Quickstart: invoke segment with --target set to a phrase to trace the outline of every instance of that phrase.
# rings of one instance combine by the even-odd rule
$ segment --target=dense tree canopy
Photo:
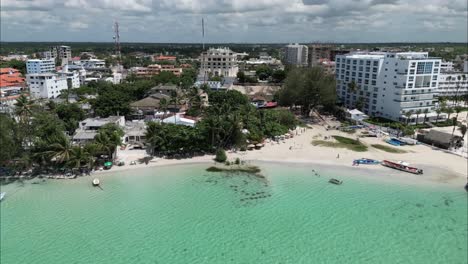
[[[325,106],[325,107],[334,105],[336,100],[336,86],[334,77],[326,74],[322,68],[318,67],[311,68],[296,68],[291,70],[288,74],[283,88],[279,92],[277,96],[281,105],[288,106],[301,106],[302,112],[305,116],[309,113],[311,109],[320,105]]]

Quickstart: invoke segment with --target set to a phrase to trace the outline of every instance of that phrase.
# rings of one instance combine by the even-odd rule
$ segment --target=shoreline
[[[292,138],[279,142],[267,142],[262,149],[242,152],[226,151],[228,160],[233,161],[238,158],[248,164],[260,165],[265,164],[283,164],[324,167],[347,174],[361,174],[370,180],[374,180],[412,185],[450,186],[458,188],[463,188],[467,181],[468,161],[464,158],[440,151],[424,145],[398,147],[398,149],[405,150],[404,154],[389,153],[371,147],[372,144],[385,144],[381,138],[363,138],[359,140],[369,147],[366,152],[355,152],[347,149],[316,146],[311,144],[314,139],[329,138],[333,135],[338,135],[350,138],[355,138],[357,134],[352,135],[335,130],[329,130],[319,125],[309,125],[305,132],[299,133]],[[121,172],[165,166],[196,165],[194,164],[221,165],[214,161],[214,155],[199,156],[187,159],[174,159],[154,158],[147,163],[140,163],[130,165],[131,161],[139,160],[147,155],[145,150],[127,150],[118,152],[116,159],[124,161],[124,166],[113,166],[111,170],[93,171],[91,177],[105,176]],[[402,160],[424,170],[424,175],[416,175],[387,168],[380,165],[368,165],[352,166],[353,160],[365,157],[380,160]]]
[[[329,171],[338,173],[337,176],[346,177],[355,177],[375,182],[394,184],[400,184],[414,186],[439,187],[447,187],[459,189],[463,188],[463,182],[459,181],[462,175],[452,175],[456,172],[449,172],[449,175],[444,177],[437,175],[442,169],[435,167],[429,167],[425,168],[430,172],[422,175],[416,175],[387,168],[380,165],[365,165],[357,166],[337,164],[330,161],[326,162],[318,160],[314,161],[310,160],[286,160],[258,159],[256,160],[242,160],[248,165],[252,165],[259,166],[264,171],[265,166],[276,164],[282,164],[286,166],[297,166],[314,168],[320,171]],[[224,166],[223,164],[214,162],[211,157],[205,156],[187,160],[159,160],[155,162],[151,162],[147,165],[143,164],[119,167],[121,169],[94,172],[91,176],[96,176],[100,175],[106,177],[112,176],[112,172],[119,173],[138,170],[145,170],[160,167],[171,167],[197,165],[206,165],[207,168],[211,166]],[[311,170],[311,177],[313,175]]]

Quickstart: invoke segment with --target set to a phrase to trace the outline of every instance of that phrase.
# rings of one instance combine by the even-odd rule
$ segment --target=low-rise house
[[[187,126],[194,127],[196,123],[196,120],[188,117],[178,113],[174,115],[166,118],[161,121],[164,123],[171,124],[182,125]]]
[[[135,145],[140,147],[144,147],[145,141],[146,125],[144,121],[129,121],[125,123],[124,133],[125,131],[124,139],[123,143],[130,145]]]
[[[158,61],[164,61],[171,62],[175,62],[177,58],[174,56],[170,56],[158,55],[160,56],[155,56],[153,57],[153,61],[157,62]]]
[[[170,96],[175,92],[176,93],[180,92],[179,91],[179,87],[173,84],[161,84],[150,89],[151,93],[159,93]]]
[[[93,141],[95,136],[98,134],[98,130],[105,125],[110,124],[114,124],[122,128],[126,127],[125,126],[125,116],[110,116],[106,118],[88,118],[84,120],[79,122],[79,128],[75,131],[75,135],[73,137],[73,142],[80,144],[84,144]]]
[[[349,110],[349,108],[346,112],[346,117],[348,120],[357,121],[355,122],[363,121],[363,120],[368,118],[369,117],[362,112],[356,109]]]
[[[182,112],[187,110],[186,104],[180,103],[177,105],[171,102],[171,97],[165,94],[157,92],[151,95],[138,101],[132,102],[129,107],[136,113],[141,116],[151,115],[155,117],[159,111],[163,110],[168,111],[174,113]],[[162,98],[166,100],[167,104],[166,106],[161,106],[160,102],[161,102]]]

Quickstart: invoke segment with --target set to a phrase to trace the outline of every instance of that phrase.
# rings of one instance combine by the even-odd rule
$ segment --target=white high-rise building
[[[67,76],[63,76],[59,77],[59,75],[54,73],[36,73],[34,74],[27,74],[26,79],[30,90],[30,94],[31,98],[37,99],[42,98],[55,98],[60,95],[61,91],[68,89]]]
[[[237,54],[228,48],[211,48],[201,54],[200,60],[201,64],[200,69],[200,75],[207,76],[211,75],[215,76],[232,77],[236,77],[239,70],[237,58]]]
[[[458,96],[468,94],[468,73],[454,72],[448,72],[439,74],[439,78],[438,95],[441,96]]]
[[[433,122],[437,115],[433,113],[436,106],[437,97],[438,79],[442,59],[429,57],[427,52],[404,52],[400,53],[372,52],[358,52],[336,56],[336,66],[337,94],[339,99],[346,107],[351,108],[357,107],[368,115],[381,117],[396,121],[406,121],[405,113],[411,113],[409,123],[415,123],[418,110],[428,111],[427,118]],[[350,88],[350,83],[356,84],[355,89]],[[423,113],[419,117],[420,123],[424,117]],[[441,114],[439,118],[444,118]]]
[[[27,60],[26,65],[27,73],[29,74],[46,73],[55,71],[55,63],[53,59],[46,59],[42,60],[36,59],[29,59],[31,60]]]
[[[440,72],[443,73],[448,72],[452,72],[454,71],[454,67],[453,62],[449,61],[442,61],[441,63]]]
[[[285,48],[285,52],[284,56],[285,64],[300,66],[307,66],[308,64],[308,47],[304,45],[300,45],[296,43],[297,44],[291,44],[286,46]]]

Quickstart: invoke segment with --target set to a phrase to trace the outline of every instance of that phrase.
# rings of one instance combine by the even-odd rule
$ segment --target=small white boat
[[[333,178],[329,180],[329,184],[330,183],[337,185],[341,185],[343,182],[343,181]]]
[[[6,194],[6,192],[1,192],[0,195],[0,201],[3,200],[3,199]]]
[[[95,178],[94,180],[93,178],[92,185],[95,186],[99,186],[100,184],[100,183],[99,179]]]

